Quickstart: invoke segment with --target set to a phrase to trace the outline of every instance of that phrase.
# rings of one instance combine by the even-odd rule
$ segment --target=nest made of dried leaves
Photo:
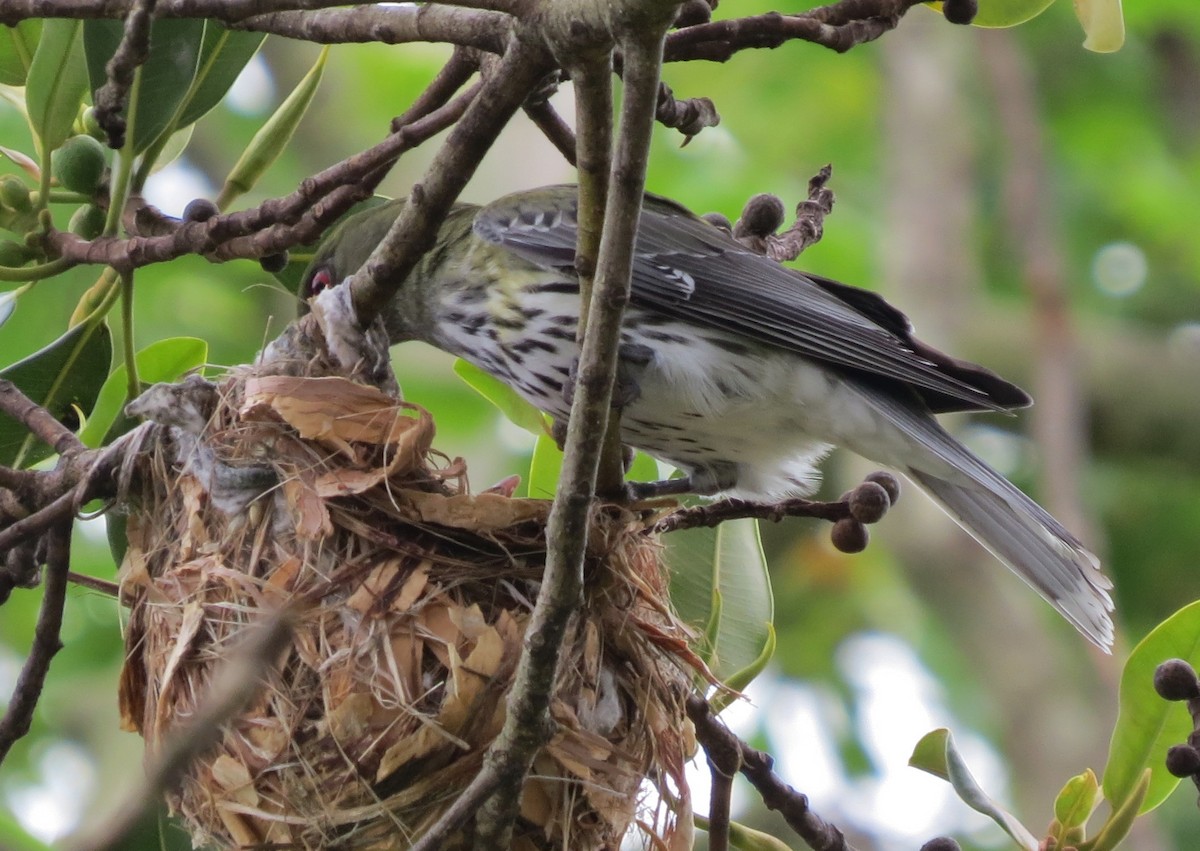
[[[184,819],[196,843],[222,847],[403,848],[430,826],[479,769],[484,751],[503,723],[505,701],[543,569],[548,502],[466,491],[464,465],[430,452],[434,430],[428,413],[343,378],[299,378],[236,373],[219,384],[216,407],[199,433],[161,426],[142,460],[141,490],[132,502],[121,582],[130,610],[121,696],[124,723],[145,736],[149,761],[203,702],[211,682],[248,627],[284,605],[293,608],[294,639],[252,707],[226,726],[219,745],[191,768],[171,805]],[[636,515],[614,509],[596,513],[590,532],[585,604],[561,649],[566,660],[551,709],[559,730],[524,785],[514,848],[616,848],[632,824],[655,847],[689,846],[683,763],[693,748],[682,704],[695,672],[685,629],[671,613],[658,547]]]

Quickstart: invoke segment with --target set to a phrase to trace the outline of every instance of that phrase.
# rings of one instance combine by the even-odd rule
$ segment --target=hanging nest
[[[195,713],[247,629],[286,606],[295,626],[289,646],[269,668],[260,696],[222,730],[219,744],[192,765],[168,803],[189,827],[195,844],[226,848],[403,849],[430,827],[480,769],[484,752],[504,724],[505,704],[544,567],[548,502],[468,491],[464,465],[430,451],[435,428],[427,412],[346,378],[270,376],[246,370],[213,385],[198,379],[161,390],[159,425],[141,460],[141,481],[128,518],[128,549],[120,572],[124,598],[130,607],[120,698],[124,724],[146,738],[148,762]],[[651,847],[690,847],[690,813],[682,766],[694,748],[683,706],[700,666],[688,650],[686,629],[671,612],[660,551],[639,517],[620,508],[594,511],[585,570],[585,601],[568,629],[551,712],[558,730],[523,786],[513,849],[616,849],[632,826]]]

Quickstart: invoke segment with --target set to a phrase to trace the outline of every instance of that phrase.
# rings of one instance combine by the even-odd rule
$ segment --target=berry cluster
[[[1192,665],[1182,659],[1171,659],[1159,665],[1155,672],[1154,681],[1155,690],[1163,699],[1171,701],[1186,701],[1196,729],[1190,734],[1186,743],[1172,746],[1166,753],[1166,766],[1173,775],[1181,778],[1190,777],[1200,790],[1200,679]]]
[[[898,500],[900,493],[899,481],[891,474],[880,470],[868,475],[865,481],[843,496],[841,500],[847,504],[849,515],[836,521],[831,529],[831,540],[835,548],[846,553],[858,553],[866,548],[869,536],[866,525],[879,521],[890,507]]]

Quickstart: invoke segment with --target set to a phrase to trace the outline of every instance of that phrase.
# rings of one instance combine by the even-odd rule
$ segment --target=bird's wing
[[[878,295],[792,270],[741,245],[725,233],[669,200],[647,195],[641,217],[633,268],[631,300],[636,305],[851,370],[864,379],[900,381],[912,387],[934,411],[984,409],[1005,410],[1030,403],[1022,390],[980,367],[953,359],[914,339],[907,318]],[[570,185],[507,196],[481,209],[474,222],[475,234],[538,265],[557,268],[573,266],[577,223],[576,190]]]

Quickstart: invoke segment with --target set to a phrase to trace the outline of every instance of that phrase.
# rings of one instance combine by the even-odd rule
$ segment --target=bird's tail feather
[[[1109,651],[1113,642],[1112,602],[1108,591],[1112,583],[1100,572],[1098,559],[1044,510],[1012,485],[995,474],[1004,487],[996,487],[994,482],[980,482],[962,486],[911,468],[908,473],[940,506],[977,540],[1036,590],[1086,636],[1104,650]]]
[[[903,470],[968,532],[1037,591],[1087,637],[1108,652],[1113,640],[1111,581],[1101,573],[1098,558],[1041,507],[946,432],[929,413],[908,400],[875,391],[860,395],[903,433],[909,448],[891,458],[875,458],[886,463],[893,463]]]

